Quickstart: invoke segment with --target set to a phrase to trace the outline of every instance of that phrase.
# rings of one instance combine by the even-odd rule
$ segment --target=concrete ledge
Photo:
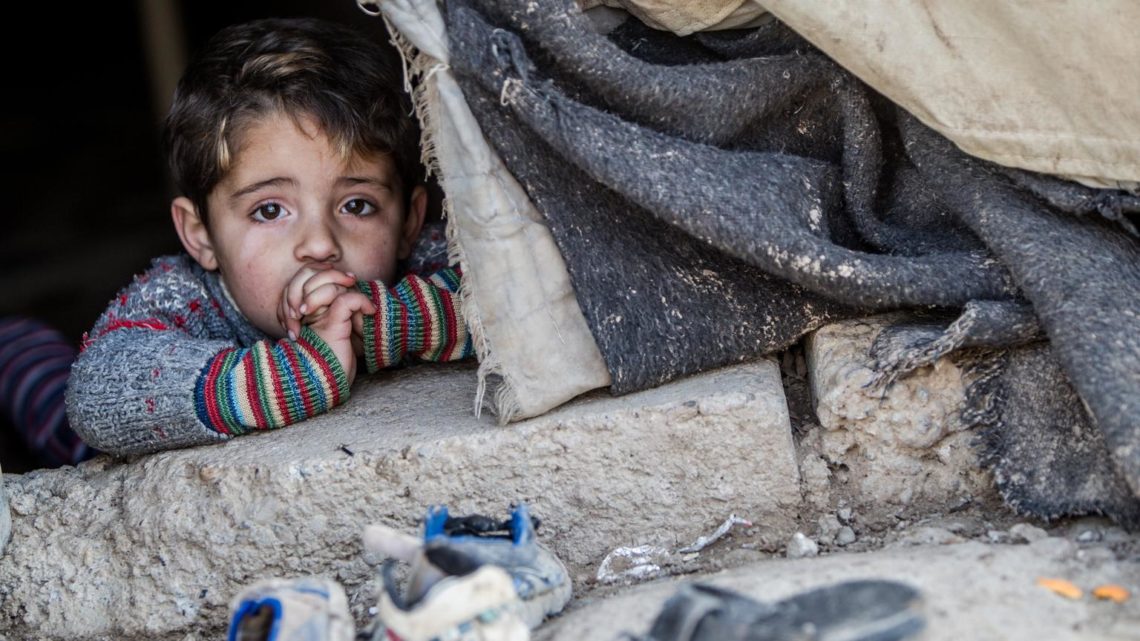
[[[838,323],[821,328],[808,338],[806,346],[810,383],[819,423],[801,439],[801,471],[805,478],[805,490],[816,507],[835,502],[837,493],[867,521],[885,521],[903,509],[918,514],[932,513],[979,500],[999,503],[990,474],[983,472],[971,442],[974,437],[964,426],[958,416],[964,399],[963,373],[947,357],[902,379],[885,389],[866,387],[872,376],[869,350],[878,332],[892,320],[890,315]]]
[[[542,417],[503,428],[472,417],[475,375],[470,365],[415,368],[358,383],[348,404],[327,415],[274,433],[243,437],[222,445],[156,454],[124,465],[101,459],[73,468],[4,476],[11,503],[13,538],[0,562],[0,631],[13,638],[66,639],[147,639],[218,635],[228,618],[228,601],[241,587],[260,577],[323,574],[344,583],[359,624],[375,599],[369,590],[374,571],[362,557],[359,538],[365,524],[383,523],[413,531],[429,503],[444,503],[455,512],[504,513],[511,501],[527,500],[545,523],[539,533],[581,581],[614,546],[649,543],[675,547],[711,530],[731,511],[746,516],[777,535],[790,534],[801,499],[787,410],[776,365],[762,361],[708,373],[619,399],[597,392]]]
[[[11,533],[11,520],[6,493],[4,489],[2,470],[0,470],[0,557],[2,557]]]

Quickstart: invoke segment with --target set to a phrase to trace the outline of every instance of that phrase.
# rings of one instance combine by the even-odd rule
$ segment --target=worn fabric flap
[[[1124,0],[1019,2],[909,0],[880,3],[852,3],[817,0],[762,0],[767,9],[855,75],[973,155],[1008,166],[1064,176],[1092,186],[1135,188],[1140,178],[1140,47],[1140,4]]]

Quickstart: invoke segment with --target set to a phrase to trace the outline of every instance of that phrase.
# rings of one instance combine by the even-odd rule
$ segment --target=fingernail
[[[346,272],[346,275],[351,278],[354,279],[356,278],[354,273],[352,272]]]
[[[290,308],[289,313],[290,317],[294,319],[298,318],[297,312],[292,308]]]
[[[290,340],[295,341],[297,340],[297,336],[295,332],[293,330],[289,330],[288,333]]]
[[[303,314],[307,313],[308,309],[308,308],[307,304],[302,304],[299,310],[301,314]]]

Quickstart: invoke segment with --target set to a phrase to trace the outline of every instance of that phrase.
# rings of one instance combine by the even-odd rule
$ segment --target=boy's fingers
[[[303,267],[292,277],[286,286],[283,295],[283,299],[291,317],[301,317],[298,311],[304,296],[304,286],[307,281],[313,277],[316,272],[311,268],[307,267]]]
[[[278,312],[278,319],[287,335],[293,337],[300,332],[300,316],[296,311],[295,306],[291,305],[289,301],[290,289],[291,282],[282,291]]]
[[[328,312],[329,308],[328,306],[320,306],[300,319],[301,324],[309,325],[317,323]]]
[[[352,324],[354,335],[363,336],[364,328],[364,312],[355,312],[352,317]]]
[[[304,296],[308,296],[312,292],[331,283],[347,289],[355,285],[355,281],[350,275],[335,269],[328,269],[317,273],[303,283],[302,290]]]
[[[318,270],[308,266],[303,266],[296,272],[285,287],[284,297],[290,309],[296,312],[299,308],[304,297],[306,285],[315,278],[327,270]],[[298,312],[297,316],[299,319],[300,315]]]
[[[336,313],[339,320],[352,322],[354,315],[358,313],[365,314],[375,314],[376,310],[370,298],[357,291],[353,290],[344,293],[337,298],[332,305],[330,310],[330,314]]]
[[[346,290],[342,287],[334,283],[327,283],[321,287],[308,293],[301,304],[300,311],[302,315],[301,322],[308,323],[312,322],[313,317],[317,315],[322,308],[327,308],[338,297],[342,295]]]

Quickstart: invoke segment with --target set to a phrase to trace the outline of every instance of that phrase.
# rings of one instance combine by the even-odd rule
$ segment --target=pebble
[[[964,542],[963,538],[946,529],[932,526],[922,526],[906,533],[898,542],[899,545],[946,545]]]
[[[836,536],[836,543],[841,546],[845,546],[855,542],[856,538],[854,530],[848,526],[841,527]]]
[[[1082,531],[1076,538],[1076,541],[1081,543],[1100,542],[1103,538],[1103,532],[1100,530],[1095,528]]]
[[[836,514],[839,521],[845,524],[850,524],[852,520],[852,509],[848,507],[845,507],[838,510]]]
[[[841,527],[839,519],[834,514],[826,514],[818,517],[818,542],[829,543],[834,541],[837,534]]]
[[[788,544],[786,550],[786,556],[789,558],[795,558],[812,557],[817,556],[819,552],[819,548],[817,543],[800,532],[797,532]]]
[[[1000,530],[991,530],[993,529],[987,531],[986,535],[989,541],[996,544],[1003,544],[1009,542],[1009,535],[1007,532]]]
[[[1035,526],[1025,523],[1020,523],[1013,526],[1009,529],[1009,534],[1013,542],[1019,542],[1032,543],[1049,537],[1048,533],[1044,530]]]

